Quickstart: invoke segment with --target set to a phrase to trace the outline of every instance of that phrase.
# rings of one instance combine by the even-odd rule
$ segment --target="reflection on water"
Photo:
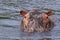
[[[44,38],[42,39],[38,39],[41,40],[53,40],[50,38]]]
[[[41,38],[43,39],[33,39],[35,40],[54,40],[50,38]],[[24,40],[34,40],[32,39],[27,39],[29,38],[25,39],[21,39]]]
[[[0,39],[3,40],[60,40],[60,26],[59,28],[60,24],[60,0],[0,0]],[[33,8],[37,8],[43,11],[48,11],[46,10],[51,9],[54,13],[55,14],[51,16],[54,22],[55,22],[55,26],[50,32],[42,33],[35,33],[37,32],[33,33],[27,33],[21,32],[20,27],[20,25],[21,19],[24,17],[20,16],[19,11],[22,9],[27,10],[25,11],[30,10],[35,9]]]

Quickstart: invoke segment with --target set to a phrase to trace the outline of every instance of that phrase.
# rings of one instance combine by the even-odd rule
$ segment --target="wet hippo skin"
[[[51,30],[54,26],[54,22],[52,20],[49,16],[50,16],[54,13],[50,10],[47,11],[49,12],[41,12],[37,10],[34,10],[27,12],[25,10],[21,10],[20,12],[20,16],[21,15],[24,17],[21,22],[21,26],[20,26],[22,31],[27,32],[36,32],[34,31],[39,32],[47,32]]]

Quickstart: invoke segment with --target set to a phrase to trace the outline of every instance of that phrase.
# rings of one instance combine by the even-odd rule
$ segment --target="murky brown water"
[[[0,40],[60,40],[60,0],[0,0]],[[20,14],[19,16],[19,11],[22,9],[27,10],[31,10],[35,8],[37,8],[41,10],[46,11],[49,9],[53,10],[54,14],[54,15],[51,16],[54,22],[55,22],[55,26],[50,32],[42,33],[36,32],[38,33],[27,33],[21,32],[20,28],[19,25],[20,27],[20,22],[22,18]]]

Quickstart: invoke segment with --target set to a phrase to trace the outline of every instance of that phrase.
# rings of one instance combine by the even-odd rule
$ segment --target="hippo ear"
[[[48,10],[48,12],[46,13],[48,16],[52,15],[52,10]]]
[[[20,13],[22,16],[25,16],[27,12],[23,10],[21,10]]]

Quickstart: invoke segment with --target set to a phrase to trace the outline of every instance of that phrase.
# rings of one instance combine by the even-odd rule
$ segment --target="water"
[[[0,0],[0,40],[60,40],[60,26],[59,28],[60,24],[60,0]],[[51,16],[54,22],[55,22],[55,26],[50,32],[42,33],[36,32],[38,33],[27,33],[21,32],[20,28],[20,24],[22,17],[19,13],[20,10],[22,9],[27,10],[31,10],[35,8],[37,8],[41,10],[46,11],[49,9],[51,9],[54,13],[55,14]]]

